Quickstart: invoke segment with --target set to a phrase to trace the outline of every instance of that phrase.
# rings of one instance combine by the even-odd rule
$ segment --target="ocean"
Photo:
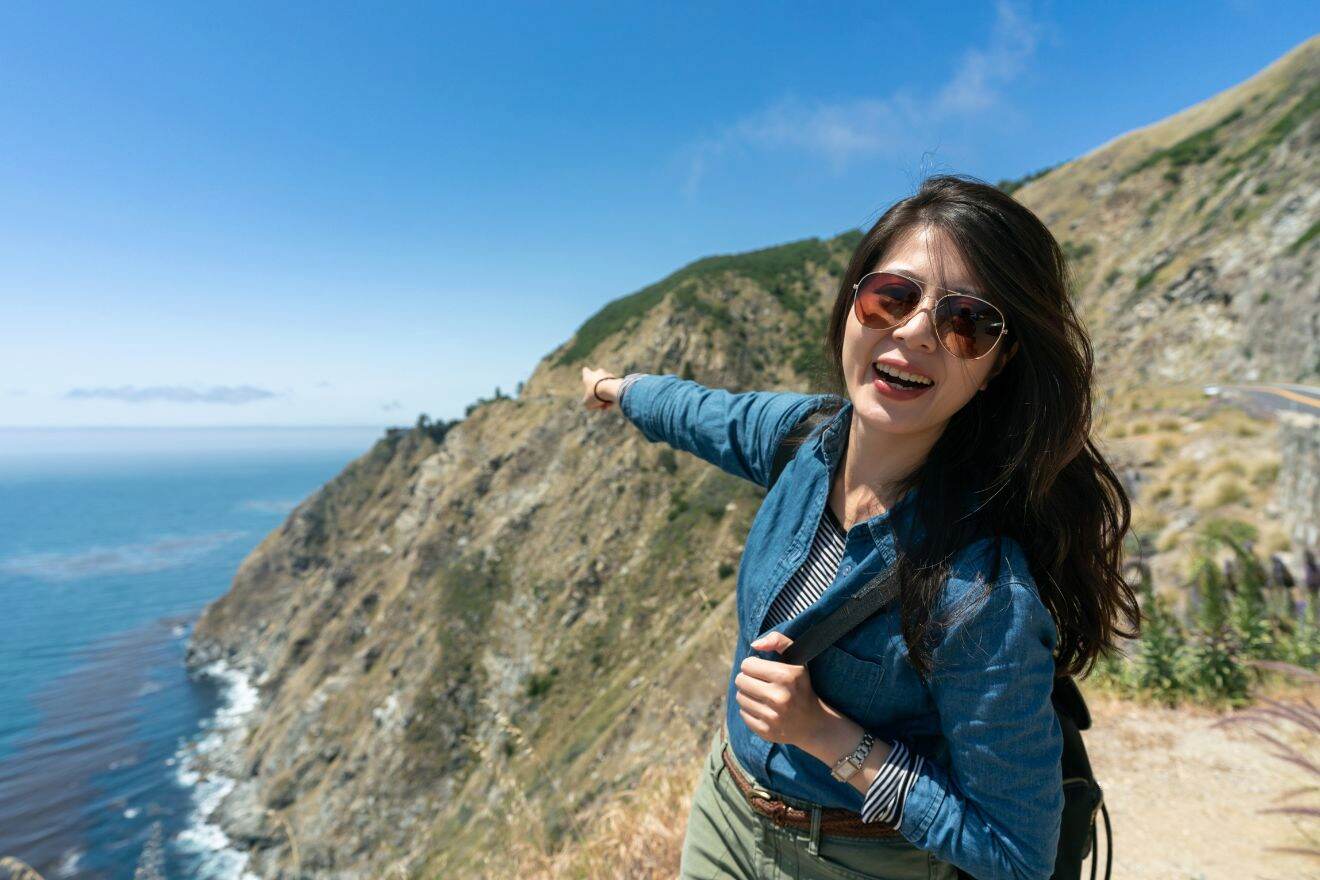
[[[0,429],[0,856],[16,856],[49,878],[236,880],[245,876],[245,858],[204,815],[226,789],[191,772],[187,754],[249,707],[256,695],[242,677],[217,666],[191,679],[182,665],[187,639],[204,606],[227,591],[240,562],[295,506],[383,435],[383,428],[267,429],[161,429]]]

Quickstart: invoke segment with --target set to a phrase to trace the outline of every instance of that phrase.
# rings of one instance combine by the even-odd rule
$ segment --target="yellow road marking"
[[[1227,387],[1254,390],[1275,395],[1304,404],[1320,411],[1320,399],[1315,398],[1300,394],[1287,389],[1264,385],[1232,385]]]

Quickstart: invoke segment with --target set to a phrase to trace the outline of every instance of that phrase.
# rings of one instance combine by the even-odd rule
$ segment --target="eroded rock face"
[[[536,826],[554,840],[585,807],[625,787],[648,762],[701,753],[718,718],[734,621],[732,573],[761,492],[691,458],[648,443],[616,412],[588,412],[580,406],[582,357],[616,371],[672,372],[728,389],[808,387],[795,367],[814,346],[802,334],[823,324],[857,235],[794,243],[774,251],[790,269],[765,279],[765,253],[701,261],[592,321],[540,364],[518,397],[485,401],[460,422],[393,431],[297,508],[244,561],[229,592],[206,609],[188,647],[190,669],[221,660],[246,673],[260,694],[257,705],[208,762],[235,782],[216,815],[228,835],[251,854],[250,870],[262,877],[502,876],[493,864],[513,836]],[[1156,381],[1220,381],[1246,369],[1303,382],[1317,372],[1316,314],[1315,245],[1292,249],[1300,218],[1320,215],[1315,121],[1303,120],[1254,160],[1252,150],[1298,98],[1296,83],[1315,82],[1319,41],[1286,65],[1156,126],[1132,133],[1023,186],[1015,194],[1067,240],[1077,268],[1077,302],[1094,340],[1102,389],[1130,389]],[[1240,109],[1244,112],[1214,130],[1220,149],[1207,161],[1180,167],[1175,185],[1166,159],[1130,170]],[[1224,158],[1242,153],[1237,172]]]
[[[1285,413],[1280,415],[1280,440],[1281,458],[1278,482],[1279,503],[1287,521],[1291,538],[1299,546],[1320,548],[1320,419],[1298,414]]]
[[[1218,273],[1212,259],[1204,258],[1193,263],[1183,276],[1168,286],[1161,295],[1165,302],[1189,305],[1216,303],[1227,306],[1232,304],[1232,294],[1218,285]]]

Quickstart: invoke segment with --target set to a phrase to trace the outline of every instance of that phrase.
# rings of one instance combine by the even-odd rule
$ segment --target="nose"
[[[910,346],[922,348],[928,351],[934,351],[938,344],[935,333],[934,317],[933,312],[935,307],[933,303],[918,308],[911,314],[907,320],[895,326],[892,331],[892,336]]]

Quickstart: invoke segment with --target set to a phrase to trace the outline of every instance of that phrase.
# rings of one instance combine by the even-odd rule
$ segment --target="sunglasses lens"
[[[893,326],[903,321],[920,300],[920,289],[912,282],[900,276],[883,273],[874,273],[863,278],[857,290],[855,302],[855,312],[860,323],[871,329],[881,329]]]
[[[937,325],[941,340],[950,351],[960,358],[978,358],[989,352],[1003,331],[1003,319],[997,308],[989,303],[974,297],[962,296],[948,296],[941,301],[937,309]]]

